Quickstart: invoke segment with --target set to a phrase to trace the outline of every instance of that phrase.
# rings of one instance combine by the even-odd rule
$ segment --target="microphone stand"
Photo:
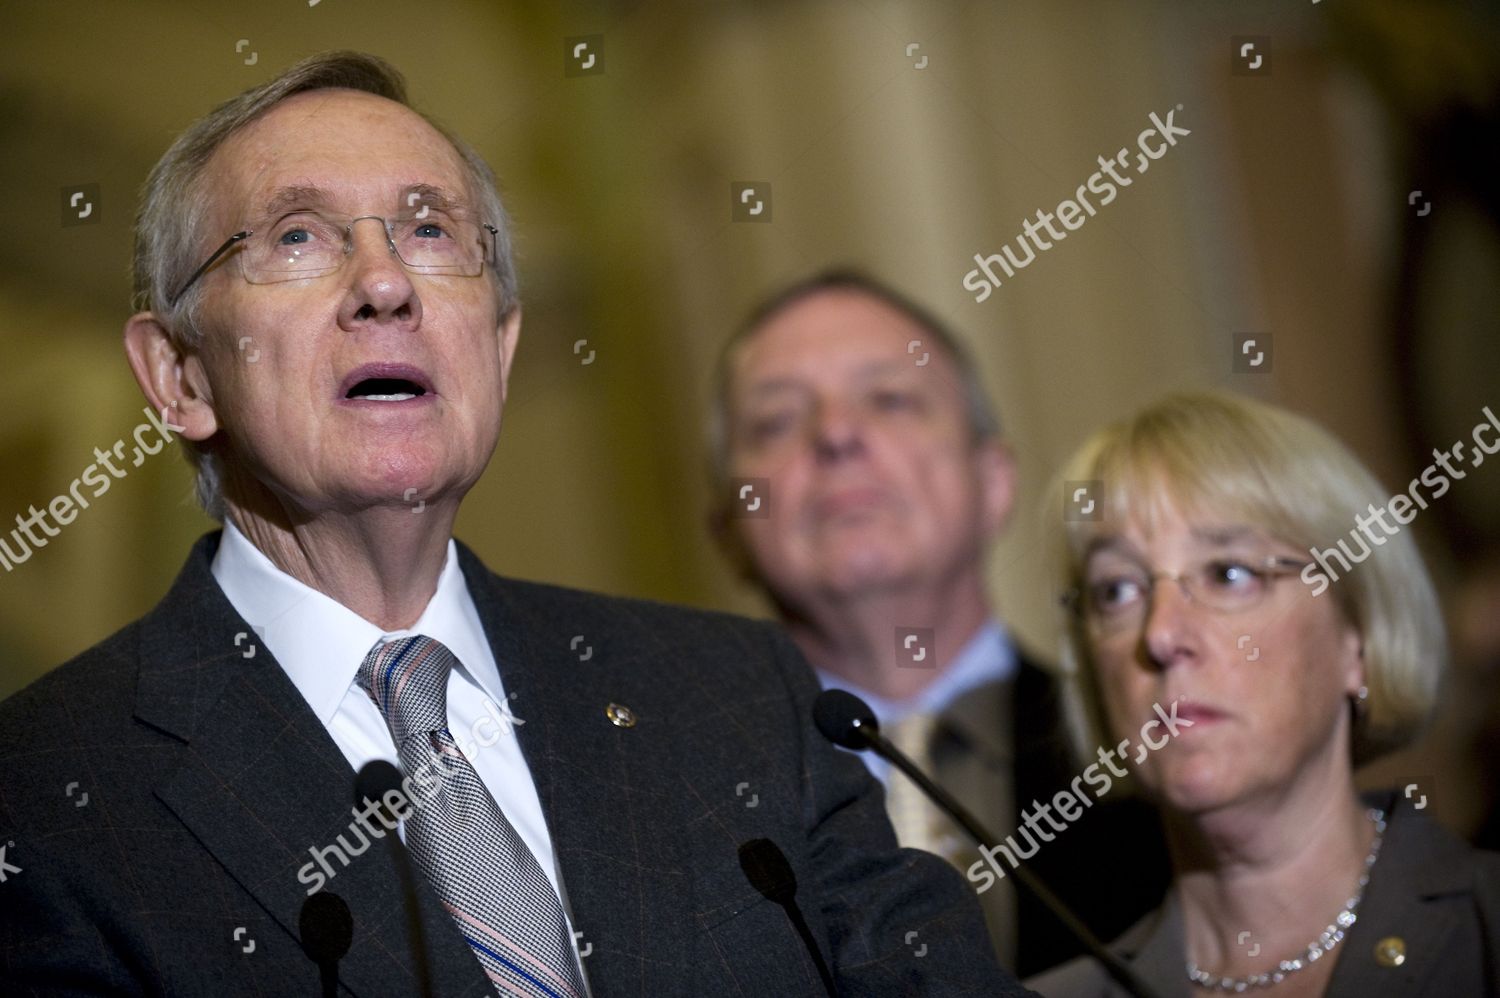
[[[304,901],[299,917],[299,935],[305,949],[319,967],[321,998],[336,998],[338,985],[338,964],[349,951],[353,936],[353,923],[349,908],[341,896],[328,891],[318,891]]]
[[[405,908],[408,934],[413,952],[416,978],[420,994],[427,998],[433,997],[430,966],[418,902],[418,896],[414,873],[409,855],[397,832],[393,830],[386,834],[391,857],[397,868]]]
[[[391,858],[397,869],[419,993],[425,998],[434,996],[430,966],[419,904],[418,887],[411,857],[400,837],[401,816],[383,803],[386,793],[392,789],[401,794],[402,780],[400,771],[386,760],[374,760],[363,767],[356,776],[355,791],[356,805],[374,802],[382,814],[382,824],[390,824],[383,819],[388,815],[397,826],[384,834]]]
[[[929,778],[879,732],[878,724],[863,702],[846,693],[832,701],[841,704],[858,704],[859,712],[839,719],[846,729],[831,734],[820,718],[818,726],[834,743],[856,748],[862,743],[899,769],[945,812],[953,818],[980,847],[999,841],[984,825],[948,792]],[[1157,998],[1156,994],[1117,956],[1107,948],[1061,900],[1023,865],[1017,863],[1010,870],[1021,885],[1030,892],[1084,945],[1091,956],[1100,963],[1111,976],[1135,998]],[[829,690],[822,693],[820,700],[844,691]]]

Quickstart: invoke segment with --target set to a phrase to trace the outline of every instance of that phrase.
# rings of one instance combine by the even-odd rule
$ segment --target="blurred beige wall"
[[[706,538],[701,423],[709,372],[720,343],[749,305],[775,286],[836,262],[866,267],[932,307],[972,339],[1027,476],[1021,511],[993,561],[996,598],[1027,641],[1048,651],[1053,607],[1037,540],[1041,515],[1057,515],[1042,486],[1089,429],[1172,388],[1220,385],[1282,402],[1327,422],[1389,480],[1406,473],[1384,345],[1395,234],[1407,205],[1393,166],[1404,141],[1378,96],[1332,45],[1347,5],[1060,2],[973,3],[865,2],[535,4],[326,0],[261,4],[86,1],[14,7],[5,15],[8,57],[0,66],[1,198],[13,223],[0,270],[0,355],[5,386],[0,517],[42,506],[142,415],[121,351],[134,192],[172,137],[211,105],[315,50],[352,46],[390,58],[407,74],[415,100],[475,143],[497,170],[517,226],[526,325],[501,442],[489,472],[467,502],[458,531],[497,571],[602,590],[762,613],[761,603],[726,572]],[[1,696],[145,612],[163,593],[207,520],[186,501],[190,476],[177,455],[148,459],[27,562],[0,576]],[[1053,208],[1150,121],[1177,108],[1175,123],[1192,131],[1108,206],[980,303],[960,284],[976,253],[997,252],[1040,207]],[[1232,335],[1247,330],[1274,336],[1274,370],[1252,375],[1231,372]],[[773,190],[769,223],[731,221],[731,184],[767,181]],[[1231,37],[1269,36],[1273,59],[1269,75],[1232,74]],[[603,35],[603,74],[565,75],[565,38]],[[95,222],[63,226],[60,194],[71,184],[99,184]]]

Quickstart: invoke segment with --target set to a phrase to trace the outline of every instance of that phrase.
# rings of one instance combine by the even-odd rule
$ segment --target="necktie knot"
[[[385,719],[398,749],[413,735],[427,735],[447,728],[446,694],[448,678],[456,659],[442,643],[430,637],[416,635],[378,644],[367,654],[358,674],[359,685],[367,692]]]

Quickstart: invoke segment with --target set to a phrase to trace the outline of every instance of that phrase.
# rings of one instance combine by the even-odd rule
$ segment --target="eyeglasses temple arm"
[[[222,256],[238,243],[252,235],[254,230],[243,230],[230,236],[184,283],[174,295],[170,296],[167,300],[168,306],[175,306],[190,287]]]

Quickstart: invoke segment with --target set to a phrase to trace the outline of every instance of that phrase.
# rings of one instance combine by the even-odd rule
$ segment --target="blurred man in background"
[[[711,425],[713,473],[718,482],[714,530],[743,574],[762,586],[825,686],[849,690],[867,700],[891,740],[1001,837],[1019,826],[1035,802],[1047,802],[1079,772],[1067,749],[1055,682],[1043,666],[1019,647],[1000,619],[985,583],[985,552],[1007,523],[1016,494],[1016,465],[977,372],[962,346],[935,318],[897,292],[857,272],[829,272],[788,288],[760,306],[727,345],[720,362]],[[1106,939],[1158,900],[1166,879],[1165,855],[1150,817],[1137,805],[1099,805],[1043,846],[1028,864]],[[1045,968],[1078,951],[1059,923],[1004,878],[979,893],[1000,961],[1023,974]],[[934,852],[966,870],[980,855],[955,824],[872,752],[863,760],[887,788],[887,807],[901,844]]]

